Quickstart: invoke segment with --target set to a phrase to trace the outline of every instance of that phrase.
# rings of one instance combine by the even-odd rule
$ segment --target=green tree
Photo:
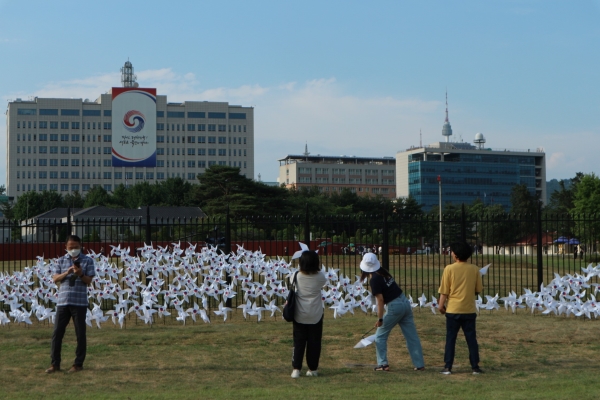
[[[600,214],[600,178],[593,173],[583,175],[580,180],[576,185],[573,197],[573,209],[571,210],[575,221],[575,234],[579,239],[584,241],[590,246],[600,238],[600,222],[597,221]]]
[[[85,200],[78,191],[76,191],[72,194],[67,194],[63,197],[62,202],[64,207],[79,208],[83,208],[85,201]],[[57,194],[59,193],[53,192],[51,192]]]
[[[109,193],[102,187],[98,185],[93,187],[88,193],[85,198],[84,208],[90,207],[97,206],[108,206],[111,202],[111,197]]]

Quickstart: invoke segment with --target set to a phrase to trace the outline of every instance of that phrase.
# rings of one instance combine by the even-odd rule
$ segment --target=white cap
[[[377,257],[374,253],[366,253],[363,257],[363,258],[360,264],[360,267],[362,271],[370,273],[377,271],[380,267],[380,263]]]

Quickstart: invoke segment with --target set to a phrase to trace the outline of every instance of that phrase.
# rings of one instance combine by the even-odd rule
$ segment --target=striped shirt
[[[88,286],[78,277],[76,278],[74,287],[69,285],[69,279],[72,274],[69,274],[60,284],[58,292],[58,299],[57,306],[88,306]],[[78,261],[80,261],[83,275],[92,277],[95,276],[95,269],[93,260],[89,257],[81,253],[78,257]],[[70,255],[66,255],[59,258],[53,270],[53,275],[61,274],[67,271],[73,264],[73,260]]]

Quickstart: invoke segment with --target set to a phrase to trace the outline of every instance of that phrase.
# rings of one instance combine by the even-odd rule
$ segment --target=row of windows
[[[92,130],[101,129],[101,125],[105,130],[112,129],[111,122],[104,122],[102,126],[100,122],[85,122],[81,123],[77,121],[60,121],[60,129],[83,129]],[[229,132],[240,133],[247,132],[246,125],[226,125],[208,124],[208,131]],[[40,129],[59,129],[59,121],[40,121],[39,124]],[[37,129],[37,121],[17,121],[17,128],[30,129]],[[186,124],[166,124],[166,131],[186,131]],[[187,124],[187,131],[207,131],[207,124]],[[157,123],[156,127],[157,131],[165,131],[165,123]]]
[[[60,134],[60,141],[72,141],[76,142],[81,141],[86,141],[86,135],[74,134]],[[59,137],[59,134],[39,134],[39,141],[48,141],[48,137],[50,141],[58,141]],[[22,134],[22,141],[36,141],[38,136],[35,134]],[[100,142],[102,137],[104,142],[112,142],[112,135],[97,135],[98,142]],[[87,142],[96,142],[96,135],[87,135]],[[17,134],[17,141],[21,141],[21,134]]]
[[[84,160],[74,159],[49,159],[41,158],[39,159],[33,159],[33,166],[36,167],[38,163],[40,167],[58,167],[60,163],[60,167],[79,167],[80,165],[85,168],[87,160],[87,167],[95,167],[97,166],[112,167],[112,159],[103,159],[101,165],[101,160],[91,159]],[[177,166],[178,168],[185,167],[185,160],[171,160],[171,167]],[[165,161],[168,168],[170,160],[157,160],[157,167],[160,168],[165,167]],[[25,177],[27,173],[36,172],[34,171],[17,171],[17,178]],[[216,149],[209,149],[208,156],[217,156]],[[195,167],[196,160],[188,160],[188,167]],[[225,156],[226,152],[225,149],[219,149],[218,156]],[[242,161],[233,161],[234,166],[242,166]],[[199,149],[198,155],[206,155],[205,149]],[[204,159],[197,162],[199,167],[203,168]],[[32,159],[27,159],[27,166],[32,167]],[[21,159],[17,159],[17,167],[21,166]],[[25,158],[22,161],[22,167],[26,166]],[[246,168],[246,163],[244,160],[244,168]],[[238,155],[241,156],[241,150]]]
[[[176,136],[172,137],[166,136],[166,143],[196,143],[196,139],[198,143],[207,143],[207,136],[180,136],[182,137]],[[227,137],[221,136],[220,137],[214,136],[208,136],[208,144],[216,144],[217,142],[220,144],[227,144]],[[247,137],[229,137],[229,144],[247,144]],[[165,136],[161,135],[157,135],[157,143],[165,143]]]
[[[99,173],[93,172],[87,172],[87,178],[85,172],[71,171],[71,174],[67,171],[40,171],[37,178],[35,171],[28,171],[28,177],[23,172],[23,179],[59,179],[74,179],[113,179],[113,172],[107,172]],[[114,180],[121,180],[133,180],[134,172],[114,172]],[[135,172],[135,180],[154,180],[155,172]],[[207,164],[209,166],[217,165],[216,161],[198,161],[198,168],[206,168]],[[164,179],[166,173],[162,172],[156,172],[156,179]],[[187,172],[188,179],[195,179],[198,174],[191,172]],[[188,162],[188,168],[196,168],[195,162]],[[242,164],[233,162],[233,166],[242,168]],[[46,184],[40,184],[40,190],[48,190],[43,188]],[[228,165],[223,161],[219,161],[218,165]],[[17,191],[20,191],[20,184],[17,184]],[[175,173],[171,173],[171,177],[175,177]],[[83,187],[89,186],[89,184],[84,184]],[[246,163],[244,163],[243,168],[246,168]],[[57,184],[49,184],[52,187]],[[185,172],[180,175],[184,177]],[[179,172],[176,176],[180,176]],[[78,184],[73,185],[78,187]],[[31,184],[29,190],[31,190]],[[25,187],[24,183],[23,188]],[[35,191],[35,183],[34,188]]]
[[[18,108],[17,115],[35,116],[37,112],[37,109],[25,108]],[[60,115],[65,116],[80,116],[80,109],[60,109]],[[40,109],[39,115],[44,115],[59,116],[59,109]],[[208,118],[221,119],[227,119],[227,113],[223,112],[208,112]],[[82,109],[82,116],[101,116],[101,110],[96,110]],[[185,118],[185,112],[173,111],[167,111],[167,118]],[[206,112],[187,112],[188,118],[206,118]],[[246,119],[246,113],[229,113],[229,119]],[[164,111],[157,111],[157,117],[162,118],[164,117]],[[104,116],[111,116],[111,110],[104,110]]]
[[[298,167],[298,174],[311,174],[313,169],[309,167]],[[332,168],[332,175],[346,175],[346,169],[340,168]],[[325,168],[319,167],[315,169],[315,174],[329,174],[330,168]],[[362,175],[363,169],[348,169],[349,175]],[[365,175],[377,175],[380,170],[374,169],[365,169]],[[382,176],[394,176],[395,172],[392,168],[392,170],[381,170]],[[289,169],[287,169],[285,174],[289,175]]]
[[[340,187],[318,186],[319,191],[331,192],[335,192],[337,191],[341,192],[346,189],[353,193],[359,192],[360,193],[364,192],[368,193],[381,194],[395,193],[395,188],[374,188],[364,187],[366,188],[360,187],[359,188],[353,187]],[[289,180],[287,183],[289,184]]]
[[[198,142],[199,143],[206,143],[206,136],[176,136],[174,137],[166,136],[166,143],[196,143],[196,137]],[[74,134],[60,134],[60,141],[81,141],[86,141],[86,135]],[[96,136],[98,142],[103,141],[109,144],[112,140],[112,135],[87,135],[87,142],[96,142]],[[34,134],[17,134],[17,141],[37,141],[38,135]],[[48,141],[48,137],[52,141],[59,141],[59,134],[39,134],[39,141]],[[227,137],[208,136],[208,143],[214,143],[225,144],[227,143]],[[229,144],[247,144],[247,137],[231,137],[229,137]],[[157,143],[165,143],[165,136],[161,135],[157,135]]]
[[[17,154],[27,154],[35,154],[39,149],[39,154],[59,154],[59,146],[32,146],[17,146]],[[60,146],[60,154],[80,154],[80,148],[78,147]],[[247,154],[247,149],[229,149],[229,155],[238,156],[242,156],[242,150],[245,157]],[[96,148],[99,155],[101,153],[101,147],[87,147],[87,154],[96,154]],[[184,149],[176,148],[171,148],[171,155],[185,155]],[[102,154],[108,155],[112,154],[111,147],[102,147]],[[157,155],[168,155],[164,148],[157,148]],[[198,148],[198,155],[205,155],[207,149],[203,148]],[[196,150],[193,148],[188,148],[187,155],[195,155]],[[220,155],[226,155],[226,149],[218,149]],[[208,154],[214,153],[218,150],[213,148],[214,149],[208,149]],[[86,154],[86,148],[82,146],[81,151],[82,154]]]

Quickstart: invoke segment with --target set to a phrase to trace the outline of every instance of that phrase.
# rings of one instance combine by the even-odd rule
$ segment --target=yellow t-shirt
[[[445,267],[438,292],[442,294],[448,295],[446,312],[457,314],[465,314],[476,313],[476,293],[481,293],[483,289],[481,276],[479,272],[479,268],[475,265],[464,262],[457,262]]]

